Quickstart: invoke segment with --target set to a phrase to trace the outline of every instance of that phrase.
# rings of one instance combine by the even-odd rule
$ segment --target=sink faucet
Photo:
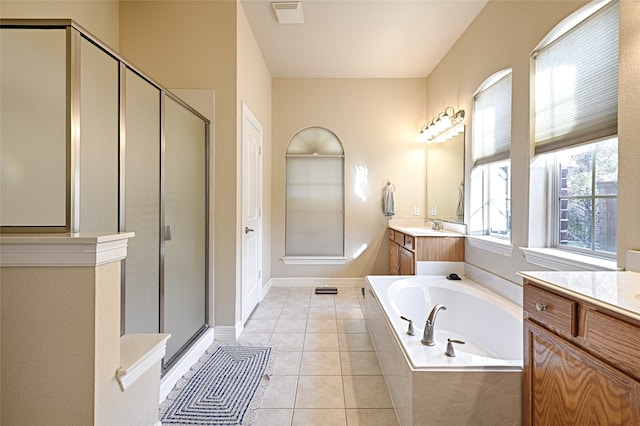
[[[445,306],[441,304],[436,304],[433,308],[430,313],[426,322],[421,343],[428,346],[434,346],[435,344],[434,333],[436,316],[440,310],[446,310]]]
[[[427,218],[424,223],[425,223],[426,226],[428,222],[432,222],[432,229],[438,231],[442,229],[442,222],[439,221],[431,218]]]

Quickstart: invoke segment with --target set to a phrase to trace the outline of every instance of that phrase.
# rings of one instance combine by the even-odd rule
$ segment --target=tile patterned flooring
[[[340,287],[337,295],[316,295],[313,287],[272,287],[247,323],[239,341],[249,343],[274,345],[277,349],[275,369],[253,426],[316,426],[394,426],[398,424],[374,348],[367,330],[362,310],[363,299],[360,287]]]

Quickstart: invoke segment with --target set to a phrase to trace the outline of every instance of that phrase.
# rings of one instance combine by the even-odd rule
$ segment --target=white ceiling
[[[489,0],[300,0],[304,17],[304,24],[278,24],[271,6],[271,0],[240,0],[272,76],[276,78],[340,78],[404,78],[427,77]]]

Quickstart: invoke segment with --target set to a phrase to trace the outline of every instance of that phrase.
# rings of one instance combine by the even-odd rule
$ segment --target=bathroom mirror
[[[427,216],[451,222],[462,223],[464,219],[464,202],[463,198],[464,190],[464,129],[461,133],[442,143],[431,143],[427,147]]]

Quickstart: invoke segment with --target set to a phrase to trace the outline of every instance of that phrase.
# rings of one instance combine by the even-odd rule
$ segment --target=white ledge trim
[[[343,265],[347,263],[349,259],[345,257],[331,256],[286,256],[281,258],[282,262],[289,265]]]
[[[536,248],[520,247],[520,250],[524,253],[526,261],[531,264],[541,266],[558,271],[593,271],[597,270],[610,271],[614,271],[618,269],[615,261],[592,256],[588,256],[556,249],[548,248]]]
[[[161,333],[159,334],[126,334],[120,338],[121,366],[116,373],[116,378],[123,392],[165,356],[166,350],[166,342],[170,338],[170,334]]]
[[[479,236],[475,236],[467,235],[467,240],[470,246],[505,256],[511,257],[513,252],[514,246],[508,242],[489,237]]]
[[[0,235],[0,267],[49,267],[98,266],[124,259],[127,254],[128,239],[134,237],[134,233],[129,232],[114,234],[22,234],[6,234]]]

